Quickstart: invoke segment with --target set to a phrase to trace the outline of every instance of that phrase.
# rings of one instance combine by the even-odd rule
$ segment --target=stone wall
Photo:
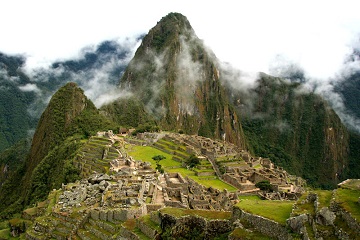
[[[120,230],[121,234],[118,236],[117,236],[116,240],[125,240],[123,239],[132,240],[140,240],[140,239],[136,234],[122,226],[121,225]]]
[[[258,173],[254,172],[250,178],[249,179],[250,181],[255,183],[255,184],[262,181],[269,181],[269,182],[272,180],[263,175]]]
[[[231,221],[226,219],[220,220],[219,219],[215,220],[210,220],[199,216],[195,216],[191,215],[180,217],[175,217],[168,214],[164,214],[160,213],[159,217],[161,220],[161,224],[163,232],[167,228],[171,228],[171,237],[177,238],[189,234],[188,230],[189,231],[196,231],[194,233],[201,234],[204,239],[214,239],[215,237],[233,230],[233,225]]]
[[[142,233],[149,237],[151,239],[156,239],[156,236],[159,235],[159,232],[155,229],[152,228],[142,221],[141,220],[137,220],[136,222],[136,226],[140,229]]]
[[[208,171],[210,172],[196,172],[196,176],[214,176],[215,174],[215,172],[211,171],[213,172]]]
[[[228,174],[224,174],[223,176],[223,180],[239,189],[241,189],[242,186],[238,179],[237,179],[234,177]]]
[[[158,210],[163,207],[165,206],[162,204],[148,204],[146,205],[147,209],[147,212],[150,213]]]
[[[95,220],[99,220],[112,222],[117,221],[126,221],[126,220],[135,218],[143,215],[146,214],[146,209],[144,214],[144,208],[142,207],[137,207],[139,208],[125,209],[120,208],[118,209],[92,209],[90,212],[90,217]]]
[[[290,238],[291,237],[286,228],[286,227],[272,220],[256,215],[248,213],[242,210],[238,207],[234,206],[233,209],[233,219],[231,220],[235,221],[238,219],[243,219],[253,225],[255,229],[256,229],[263,234],[281,240],[286,240]]]
[[[339,215],[345,221],[349,228],[353,230],[355,232],[360,235],[360,225],[356,219],[348,212],[342,208],[341,207],[337,202],[333,201],[332,201],[330,206],[330,210],[336,213],[336,215]]]
[[[188,182],[180,175],[182,174],[176,173],[165,173],[164,175],[166,182],[167,186],[171,188],[181,188],[184,193],[187,194],[188,190]],[[170,180],[170,178],[177,178],[179,181],[179,183],[175,183]]]

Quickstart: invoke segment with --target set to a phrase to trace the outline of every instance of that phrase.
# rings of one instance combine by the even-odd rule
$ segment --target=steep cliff
[[[245,133],[248,137],[251,148],[259,156],[269,157],[276,163],[284,167],[295,174],[304,176],[310,183],[324,187],[334,187],[339,181],[345,177],[345,171],[348,164],[349,146],[349,134],[339,118],[336,114],[321,97],[311,92],[304,90],[301,84],[297,83],[291,83],[281,79],[261,74],[257,87],[250,91],[251,99],[251,104],[239,105],[237,110],[249,113],[243,119],[243,125]]]

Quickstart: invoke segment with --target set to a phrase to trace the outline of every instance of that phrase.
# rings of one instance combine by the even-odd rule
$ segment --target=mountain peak
[[[226,140],[240,145],[244,147],[245,143],[237,114],[233,110],[226,98],[227,94],[225,89],[220,80],[218,62],[215,56],[209,52],[195,33],[186,17],[178,13],[170,13],[158,22],[143,39],[141,46],[137,50],[134,57],[129,64],[120,82],[120,88],[124,88],[132,93],[145,106],[146,112],[153,116],[158,122],[161,128],[167,130],[183,130],[190,134],[199,134],[203,136]]]
[[[162,18],[149,32],[144,38],[142,42],[142,46],[146,48],[150,48],[159,52],[163,51],[166,48],[177,43],[180,35],[188,36],[194,34],[195,34],[193,29],[190,24],[187,18],[183,15],[179,13],[170,13]]]

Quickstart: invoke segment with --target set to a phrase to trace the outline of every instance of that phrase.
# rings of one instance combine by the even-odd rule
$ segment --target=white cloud
[[[42,91],[36,86],[38,85],[34,84],[28,83],[28,84],[20,86],[19,87],[20,90],[24,92],[32,92],[39,93]]]

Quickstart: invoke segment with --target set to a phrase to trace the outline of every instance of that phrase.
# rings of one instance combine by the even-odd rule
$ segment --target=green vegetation
[[[239,239],[250,240],[254,239],[261,240],[269,240],[274,239],[255,231],[248,231],[244,229],[238,228],[236,228],[231,234],[231,236],[237,237]]]
[[[6,229],[4,229],[0,230],[0,239],[9,239],[10,237],[10,229],[8,228]]]
[[[176,172],[180,173],[184,177],[189,177],[194,180],[206,187],[212,187],[221,190],[227,189],[227,190],[232,192],[238,189],[220,180],[214,176],[213,178],[209,177],[204,178],[202,177],[195,176],[195,172],[189,169],[181,167],[181,163],[172,159],[172,155],[166,153],[152,147],[148,146],[131,146],[131,149],[128,149],[128,154],[134,158],[134,159],[143,161],[150,162],[153,168],[156,169],[157,162],[150,156],[154,156],[161,155],[167,158],[161,160],[161,166],[165,172]]]
[[[139,219],[142,220],[142,221],[153,229],[155,229],[159,232],[161,232],[161,229],[159,225],[151,220],[149,213],[148,215],[145,215]]]
[[[349,179],[345,182],[347,183],[341,184],[341,188],[356,190],[360,190],[360,180],[358,179]]]
[[[76,182],[74,181],[80,178],[79,177],[80,172],[78,168],[75,167],[73,163],[76,156],[76,152],[82,145],[79,139],[73,138],[69,138],[63,142],[63,144],[56,147],[40,162],[34,170],[33,178],[31,179],[30,194],[26,200],[30,203],[34,203],[45,199],[51,189],[56,189],[60,188],[62,183]]]
[[[171,155],[154,148],[149,146],[131,146],[131,149],[128,149],[128,151],[129,155],[133,157],[134,159],[149,162],[155,170],[156,162],[152,157],[154,156],[161,155],[165,157],[161,162],[162,167],[166,170],[169,167],[180,167],[181,163],[178,162],[173,160]]]
[[[212,178],[207,177],[189,176],[190,178],[203,185],[206,187],[210,187],[221,190],[221,191],[225,189],[229,191],[230,192],[234,192],[238,190],[238,189],[233,186],[226,183],[216,177]]]
[[[91,101],[87,99],[82,90],[73,83],[68,83],[57,91],[52,98],[48,106],[42,115],[34,136],[31,149],[27,159],[9,178],[1,187],[0,202],[0,215],[9,217],[12,213],[19,212],[25,207],[35,202],[44,200],[51,189],[60,187],[62,183],[66,183],[74,181],[79,178],[79,170],[74,165],[74,159],[76,156],[76,151],[82,146],[82,139],[94,134],[100,130],[116,128],[113,124],[102,116]]]
[[[347,165],[344,161],[347,157],[347,149],[343,147],[348,145],[347,135],[347,131],[334,111],[331,110],[323,99],[314,93],[302,94],[298,94],[299,83],[293,83],[287,82],[281,79],[262,74],[258,86],[253,93],[257,100],[258,104],[254,112],[249,116],[244,117],[242,121],[244,132],[248,139],[251,151],[257,156],[268,157],[277,165],[283,167],[289,172],[305,178],[310,185],[328,189],[336,187],[337,181],[333,176],[340,171],[343,175],[343,169],[339,169],[338,166]],[[321,164],[325,159],[329,159],[327,165]],[[254,118],[250,117],[259,114],[262,118]],[[337,139],[335,145],[331,143]],[[337,132],[332,132],[335,128]],[[324,151],[319,151],[319,149],[324,149]]]
[[[243,196],[245,197],[239,196],[240,202],[236,205],[245,211],[251,213],[262,216],[275,221],[281,224],[285,225],[288,218],[289,218],[292,211],[292,207],[295,201],[282,201],[272,200],[274,201],[266,200],[262,200],[257,196]]]
[[[261,189],[259,190],[268,191],[273,191],[274,187],[271,185],[269,181],[265,180],[263,181],[261,181],[255,184],[256,187],[259,188]]]
[[[354,218],[359,219],[360,219],[360,209],[359,204],[360,192],[359,190],[355,190],[339,188],[335,190],[335,201],[339,203],[341,207],[342,207],[347,211],[351,213]]]
[[[318,195],[319,209],[321,209],[323,207],[329,207],[332,197],[333,192],[329,190],[315,190],[317,191],[313,191]]]
[[[24,86],[31,83],[30,79],[20,70],[25,62],[25,58],[18,56],[10,56],[0,53],[0,128],[0,152],[10,147],[21,140],[28,138],[28,131],[36,126],[37,119],[27,114],[31,104],[36,98],[36,93],[32,91],[22,91],[18,86]]]
[[[295,204],[296,207],[295,207],[293,212],[291,213],[296,216],[296,215],[307,214],[314,216],[315,214],[315,210],[314,203],[310,201],[306,201],[307,198],[309,193],[306,193],[302,195]]]
[[[152,158],[156,163],[156,167],[155,169],[161,173],[164,173],[164,168],[163,170],[162,166],[158,163],[162,160],[167,158],[162,155],[155,155],[157,156],[153,156]]]
[[[191,168],[192,168],[200,164],[200,161],[198,157],[193,154],[187,159],[186,159],[185,163]]]

